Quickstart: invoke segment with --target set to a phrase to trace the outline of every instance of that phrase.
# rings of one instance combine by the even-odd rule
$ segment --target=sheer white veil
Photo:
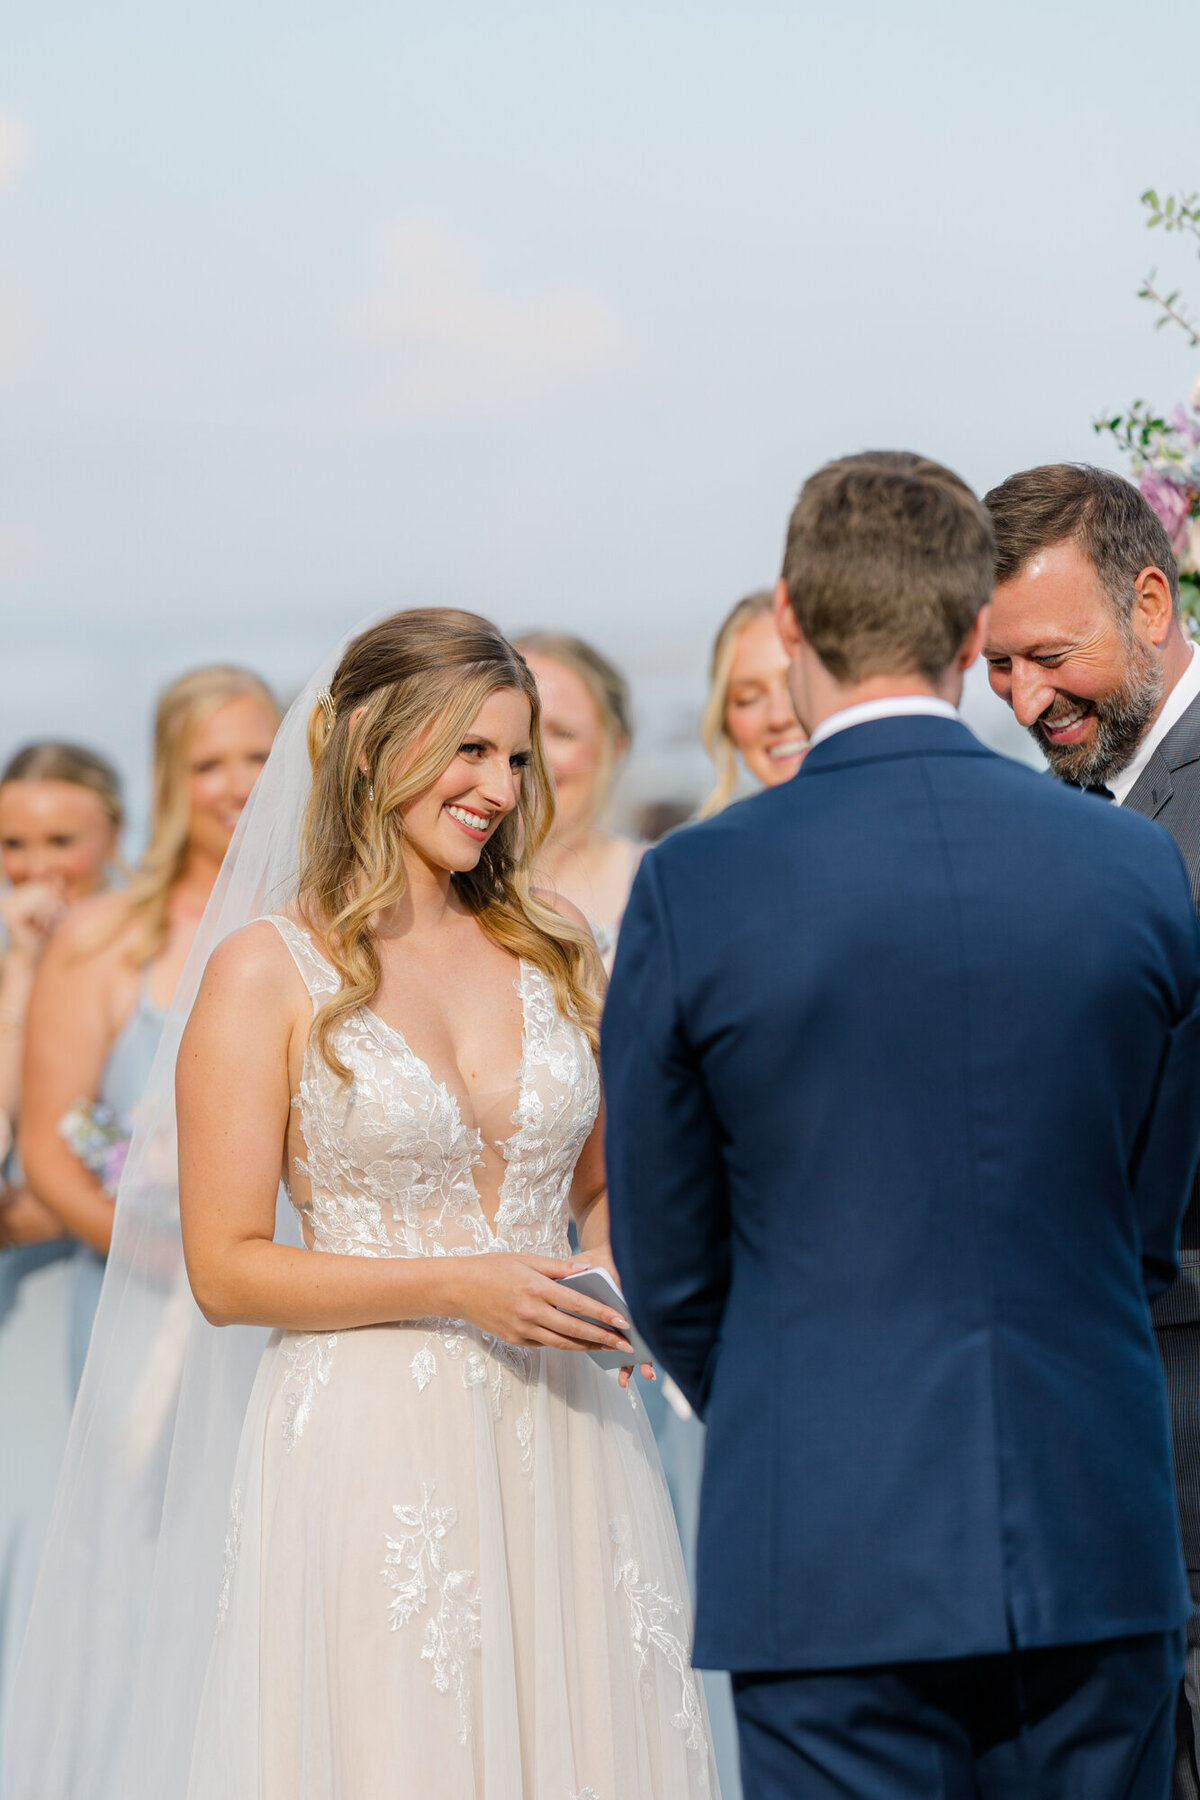
[[[308,719],[349,638],[324,661],[288,712],[235,834],[181,978],[146,1090],[116,1204],[112,1248],[53,1509],[30,1622],[14,1678],[0,1787],[14,1800],[184,1800],[198,1700],[215,1624],[226,1547],[233,1466],[251,1384],[269,1334],[261,1328],[208,1326],[193,1301],[183,1267],[176,1176],[174,1070],[180,1038],[212,948],[232,931],[287,904],[297,889],[300,826],[311,783],[306,739]],[[299,1241],[282,1195],[276,1234]]]

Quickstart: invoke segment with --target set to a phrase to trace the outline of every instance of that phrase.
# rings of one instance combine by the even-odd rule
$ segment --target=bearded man
[[[1141,494],[1118,474],[1086,465],[1056,464],[1014,474],[985,496],[996,534],[997,571],[986,651],[991,686],[1032,734],[1057,777],[1159,821],[1174,838],[1185,860],[1195,904],[1200,908],[1200,655],[1179,619],[1177,563],[1165,529]],[[1198,1175],[1182,1228],[1179,1279],[1152,1306],[1170,1395],[1183,1543],[1195,1609],[1189,1626],[1187,1672],[1177,1713],[1173,1800],[1200,1800],[1200,1182]]]

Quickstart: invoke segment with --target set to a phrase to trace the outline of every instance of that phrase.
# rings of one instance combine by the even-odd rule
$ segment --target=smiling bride
[[[585,1353],[626,1347],[622,1315],[557,1285],[570,1268],[568,1208],[575,1214],[584,1264],[609,1264],[595,1051],[602,974],[584,921],[571,905],[531,891],[529,869],[554,812],[534,682],[522,659],[492,626],[468,613],[430,608],[396,614],[352,641],[307,723],[312,773],[296,889],[277,911],[230,935],[211,956],[179,1052],[177,1075],[181,1218],[189,1281],[210,1323],[272,1326],[246,1412],[230,1501],[225,1564],[192,1750],[188,1800],[513,1799],[666,1800],[715,1792],[706,1716],[690,1662],[685,1576],[670,1507],[644,1413],[628,1386]],[[276,1195],[281,1167],[303,1244],[276,1241]]]

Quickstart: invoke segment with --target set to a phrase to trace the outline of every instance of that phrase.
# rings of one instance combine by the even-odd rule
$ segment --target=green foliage
[[[1147,228],[1162,228],[1165,232],[1188,233],[1200,240],[1200,194],[1169,195],[1161,201],[1156,189],[1147,189],[1140,198],[1149,215],[1146,221]],[[1151,301],[1160,311],[1154,327],[1160,329],[1169,324],[1175,324],[1185,333],[1192,348],[1200,344],[1200,324],[1181,302],[1181,289],[1164,294],[1156,287],[1157,271],[1152,269],[1138,292],[1139,297]]]
[[[1174,436],[1169,420],[1153,411],[1145,401],[1135,400],[1126,414],[1118,414],[1093,420],[1093,428],[1098,433],[1110,433],[1121,449],[1139,465],[1152,460],[1160,452],[1163,441]]]
[[[1181,607],[1193,636],[1200,636],[1200,575],[1193,546],[1200,517],[1200,385],[1197,381],[1186,405],[1180,403],[1165,416],[1143,400],[1137,400],[1124,412],[1106,413],[1092,422],[1097,433],[1110,435],[1131,464],[1131,473],[1179,550]],[[1168,195],[1162,199],[1154,188],[1141,195],[1148,227],[1189,234],[1196,239],[1200,256],[1200,194]],[[1183,330],[1192,346],[1200,345],[1200,326],[1182,304],[1179,289],[1160,294],[1153,271],[1138,293],[1158,307],[1157,328],[1172,322]]]
[[[1169,196],[1161,202],[1155,189],[1147,189],[1141,197],[1142,204],[1148,209],[1150,216],[1146,221],[1148,229],[1162,226],[1168,231],[1189,231],[1200,238],[1200,194],[1195,193],[1179,196]]]
[[[1179,578],[1180,611],[1191,638],[1200,639],[1200,576],[1193,572],[1181,572]]]

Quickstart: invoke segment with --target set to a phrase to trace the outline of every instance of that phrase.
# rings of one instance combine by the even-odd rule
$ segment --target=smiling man
[[[986,496],[996,535],[997,571],[986,651],[990,683],[1036,740],[1055,775],[1158,820],[1175,839],[1187,866],[1194,901],[1200,908],[1200,658],[1179,617],[1176,561],[1164,528],[1142,495],[1118,474],[1085,465],[1057,464],[1016,473]],[[1178,1493],[1185,1555],[1194,1600],[1200,1610],[1200,1176],[1183,1223],[1179,1280],[1154,1303],[1153,1314],[1170,1393]],[[1178,1711],[1173,1800],[1200,1800],[1200,1615],[1197,1609],[1189,1625],[1187,1681]]]
[[[1076,785],[1100,789],[1146,813],[1162,813],[1173,796],[1169,768],[1151,767],[1170,733],[1169,757],[1185,739],[1189,750],[1179,767],[1195,763],[1193,813],[1200,818],[1200,663],[1179,619],[1177,566],[1165,530],[1141,494],[1120,475],[1084,465],[1052,465],[1015,474],[985,497],[997,535],[997,577],[986,656],[991,684],[1037,741],[1056,776]],[[1165,825],[1196,858],[1195,831],[1178,833],[1168,815]]]

